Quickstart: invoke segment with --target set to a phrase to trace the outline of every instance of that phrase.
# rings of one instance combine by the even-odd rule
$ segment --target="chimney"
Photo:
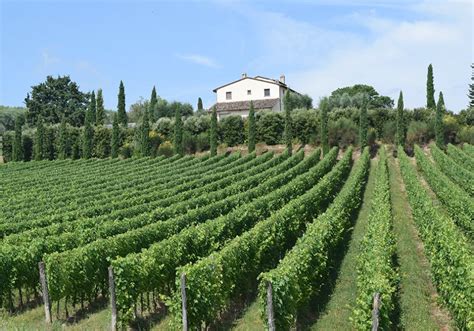
[[[285,75],[281,75],[279,81],[284,84],[286,84],[285,81]]]
[[[248,77],[247,76],[247,73],[242,73],[241,77],[244,78]]]

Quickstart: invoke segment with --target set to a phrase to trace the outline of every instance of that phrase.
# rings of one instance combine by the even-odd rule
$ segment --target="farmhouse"
[[[252,100],[255,110],[268,110],[280,112],[284,110],[283,99],[285,92],[289,90],[294,93],[299,93],[288,87],[285,81],[285,76],[281,75],[279,80],[259,76],[253,77],[249,77],[244,73],[240,79],[218,87],[213,90],[216,94],[217,101],[215,105],[217,114],[219,120],[230,115],[239,115],[243,117],[247,117],[249,112],[250,104]]]

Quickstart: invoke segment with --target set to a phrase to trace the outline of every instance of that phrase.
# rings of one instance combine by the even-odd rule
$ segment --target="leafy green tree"
[[[43,146],[44,144],[44,150],[43,159],[52,160],[55,158],[55,149],[54,145],[55,139],[55,131],[53,127],[45,127],[44,134],[44,141]]]
[[[68,136],[66,120],[63,116],[59,129],[58,144],[58,159],[65,159],[67,156]]]
[[[291,91],[287,90],[284,97],[284,103],[285,119],[285,123],[284,138],[287,149],[290,155],[292,154],[292,130],[291,117],[291,113],[292,107],[290,99],[290,92]]]
[[[323,98],[320,103],[319,107],[321,112],[321,142],[323,150],[323,154],[326,155],[329,151],[328,130],[328,114],[329,102],[328,98]]]
[[[396,141],[397,145],[405,146],[405,134],[406,130],[405,130],[404,109],[404,104],[402,91],[400,91],[400,92],[397,105],[396,126]]]
[[[469,103],[468,108],[474,108],[474,62],[471,66],[473,72],[472,73],[471,79],[472,83],[470,84],[469,85],[469,91],[468,95],[469,99]]]
[[[27,109],[27,121],[30,126],[34,126],[38,122],[38,118],[42,117],[43,123],[54,124],[60,122],[65,115],[67,123],[78,127],[83,125],[86,111],[89,104],[89,94],[81,92],[78,85],[71,80],[69,76],[58,76],[56,79],[51,76],[47,76],[46,81],[35,86],[32,86],[31,92],[27,94],[25,101]]]
[[[112,137],[111,140],[111,156],[112,158],[116,158],[118,157],[120,142],[120,130],[118,120],[118,116],[116,112],[113,117]]]
[[[362,149],[367,146],[368,142],[368,122],[367,113],[368,99],[367,97],[364,101],[362,106],[360,110],[359,132],[359,142],[361,149]]]
[[[329,102],[335,106],[340,108],[355,107],[361,107],[363,99],[363,95],[367,95],[369,100],[368,107],[373,108],[393,108],[394,102],[390,97],[381,95],[370,85],[356,84],[356,85],[335,89],[331,94]]]
[[[119,91],[118,98],[118,115],[119,123],[125,127],[127,127],[127,122],[128,122],[126,110],[125,96],[125,92],[124,85],[122,81],[120,81]]]
[[[427,80],[427,108],[428,108],[432,110],[436,109],[435,94],[434,84],[433,69],[432,65],[431,63],[428,67]]]
[[[210,130],[210,150],[211,156],[213,156],[217,155],[217,112],[215,106],[212,111],[211,121]]]
[[[98,89],[97,94],[97,107],[96,118],[92,117],[93,124],[94,122],[98,126],[104,125],[105,117],[105,110],[104,105],[103,94],[102,89]]]
[[[183,137],[183,123],[181,117],[180,111],[176,111],[175,116],[174,140],[174,149],[176,154],[182,155],[184,154]]]
[[[81,155],[80,150],[80,140],[79,136],[73,136],[73,140],[71,152],[71,156],[73,160],[75,160],[79,159]]]
[[[148,112],[144,112],[142,119],[142,122],[140,128],[140,152],[141,156],[150,156],[151,152],[151,146],[149,134],[150,128],[149,120],[148,116]],[[182,134],[182,121],[181,123],[181,136]],[[180,120],[181,122],[181,117]],[[182,141],[182,136],[181,139]]]
[[[237,115],[230,115],[232,116],[227,116],[221,120],[219,124],[223,142],[230,146],[235,146],[244,142],[244,124],[241,116]]]
[[[157,96],[156,89],[154,85],[153,87],[149,104],[149,119],[153,124],[155,121],[155,108],[158,101]]]
[[[92,122],[94,123],[96,122],[97,104],[95,94],[94,90],[93,92],[92,90],[91,94],[88,111],[91,113]]]
[[[202,111],[203,109],[203,103],[201,97],[198,98],[197,109],[198,111]]]
[[[444,93],[440,92],[438,101],[436,109],[435,128],[435,133],[436,143],[439,148],[444,148],[445,143],[444,140],[444,132],[443,119],[445,111],[445,107],[443,94]]]
[[[253,101],[250,101],[250,107],[248,121],[248,149],[249,153],[255,151],[256,141],[256,129],[255,112],[254,108]]]
[[[93,147],[93,156],[100,158],[106,158],[110,156],[111,146],[111,137],[110,130],[103,126],[98,126],[94,128]]]
[[[36,127],[36,131],[34,143],[34,158],[37,162],[38,161],[43,159],[44,151],[44,140],[45,134],[44,129],[43,120],[41,116],[40,115],[37,119]]]
[[[12,160],[15,161],[19,161],[23,160],[22,136],[22,119],[18,116],[15,121],[15,135],[13,145],[12,156]]]
[[[82,153],[82,157],[86,159],[88,159],[92,157],[93,145],[93,139],[94,133],[92,125],[92,116],[90,112],[87,112],[85,121],[82,145],[83,143]]]

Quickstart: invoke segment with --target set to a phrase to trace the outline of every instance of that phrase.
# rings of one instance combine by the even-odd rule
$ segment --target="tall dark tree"
[[[55,148],[54,143],[55,139],[54,134],[54,129],[51,127],[45,127],[44,134],[44,141],[43,145],[44,147],[43,159],[52,160],[55,158]]]
[[[117,113],[114,113],[113,120],[112,134],[111,141],[111,156],[112,158],[116,158],[118,157],[120,142],[120,131]]]
[[[472,83],[470,84],[469,85],[469,91],[468,95],[469,99],[469,103],[468,108],[474,108],[474,62],[472,65],[471,63],[472,73],[471,79]]]
[[[210,150],[211,156],[213,156],[217,155],[217,112],[215,106],[212,111],[211,121],[210,126]]]
[[[122,81],[120,81],[119,91],[118,98],[118,115],[119,123],[125,127],[127,127],[128,120],[127,118],[126,107],[125,96],[125,92],[124,85]]]
[[[149,118],[148,112],[145,111],[142,117],[142,122],[140,126],[140,152],[141,156],[150,156],[151,150],[151,144],[149,134],[150,129]],[[182,122],[181,125],[182,126]]]
[[[290,97],[290,92],[291,91],[287,90],[284,96],[284,101],[285,121],[284,138],[287,149],[290,155],[292,154],[292,132],[291,113],[292,107]]]
[[[199,97],[198,100],[197,105],[197,109],[198,111],[202,111],[203,109],[203,103],[201,97]]]
[[[176,154],[182,155],[184,154],[183,137],[183,123],[182,121],[180,112],[177,110],[175,113],[175,117],[174,138],[174,149]]]
[[[368,97],[364,96],[364,97],[360,111],[359,132],[359,141],[361,149],[362,149],[368,145],[368,120],[367,115],[368,101]]]
[[[155,117],[155,108],[158,101],[157,96],[156,89],[154,85],[151,94],[149,106],[149,119],[151,122],[155,122],[156,118]]]
[[[90,112],[87,112],[85,122],[83,135],[82,146],[83,146],[82,151],[82,157],[86,159],[88,159],[92,157],[93,145],[93,139],[94,133],[92,125],[92,116]]]
[[[68,137],[67,126],[65,117],[64,116],[59,127],[58,146],[58,159],[64,159],[68,156],[67,155]]]
[[[443,94],[444,93],[440,92],[438,101],[436,109],[435,128],[435,137],[437,146],[441,148],[444,148],[445,143],[444,142],[444,132],[443,119],[445,111],[445,107]]]
[[[428,67],[427,80],[427,108],[434,110],[436,109],[435,94],[433,68],[431,63]]]
[[[96,121],[97,104],[96,100],[95,93],[96,92],[92,91],[88,110],[91,114],[92,122],[95,123]]]
[[[323,98],[320,103],[321,119],[321,142],[323,150],[323,154],[326,155],[329,151],[328,130],[328,120],[329,102],[328,98]]]
[[[90,97],[88,93],[84,93],[79,90],[79,86],[71,80],[69,76],[58,76],[56,79],[51,76],[47,76],[46,81],[35,86],[32,86],[31,92],[27,94],[25,101],[27,109],[27,121],[30,126],[34,126],[38,121],[38,119],[41,115],[43,123],[52,124],[59,123],[65,115],[67,123],[78,127],[83,125],[86,111],[89,104]]]
[[[37,160],[42,160],[44,156],[44,148],[45,132],[43,123],[43,119],[40,115],[37,119],[36,128],[36,132],[34,142],[34,160],[39,161]]]
[[[97,107],[96,105],[97,110],[95,118],[96,119],[92,118],[93,122],[98,126],[100,126],[104,124],[105,120],[105,110],[104,105],[103,94],[102,89],[98,89],[97,94]]]
[[[400,92],[397,105],[396,122],[396,141],[397,145],[405,146],[405,135],[406,129],[405,131],[404,112],[404,104],[402,91],[400,91]]]
[[[12,150],[12,161],[19,161],[23,160],[22,131],[22,120],[20,116],[18,116],[15,121],[15,133],[13,145]]]
[[[71,137],[73,141],[71,151],[71,156],[73,160],[76,160],[80,158],[80,144],[81,146],[80,140],[81,142],[80,136],[75,135]]]
[[[249,153],[255,151],[256,141],[256,123],[254,106],[252,101],[250,101],[250,105],[248,121],[248,149]]]

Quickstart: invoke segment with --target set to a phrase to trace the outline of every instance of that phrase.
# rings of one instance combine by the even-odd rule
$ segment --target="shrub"
[[[428,127],[427,123],[418,121],[412,121],[409,125],[407,130],[407,134],[406,141],[409,146],[413,146],[415,144],[425,144],[429,142],[430,136]]]
[[[167,140],[171,139],[174,131],[173,132],[174,126],[174,122],[170,118],[162,117],[151,127]]]
[[[264,142],[269,145],[274,145],[280,143],[282,139],[284,128],[284,120],[283,115],[279,113],[273,112],[261,111],[256,113],[256,117],[257,141]]]
[[[474,126],[463,126],[459,132],[458,137],[460,142],[468,143],[472,145],[474,144]]]
[[[330,122],[328,131],[329,141],[330,146],[334,146],[338,145],[339,147],[344,148],[348,146],[356,143],[358,136],[358,128],[356,124],[352,120],[345,118],[341,118],[334,122]]]
[[[111,144],[111,134],[110,130],[102,126],[98,127],[96,127],[94,133],[94,147],[93,145],[94,150],[93,155],[98,158],[106,158],[110,156]]]
[[[125,143],[120,149],[120,154],[124,159],[132,157],[134,149],[132,144],[130,143]]]
[[[319,117],[317,113],[314,109],[307,110],[303,109],[297,109],[292,112],[292,119],[293,133],[294,137],[298,139],[301,144],[306,144],[310,142],[311,137],[316,137],[319,133]]]
[[[228,116],[222,119],[219,124],[222,137],[222,141],[229,146],[233,146],[244,143],[244,125],[241,116],[237,116],[231,115],[233,116]]]
[[[170,141],[166,141],[160,145],[158,149],[158,153],[156,153],[160,156],[164,156],[169,157],[173,155],[174,153],[174,149],[173,145]]]

